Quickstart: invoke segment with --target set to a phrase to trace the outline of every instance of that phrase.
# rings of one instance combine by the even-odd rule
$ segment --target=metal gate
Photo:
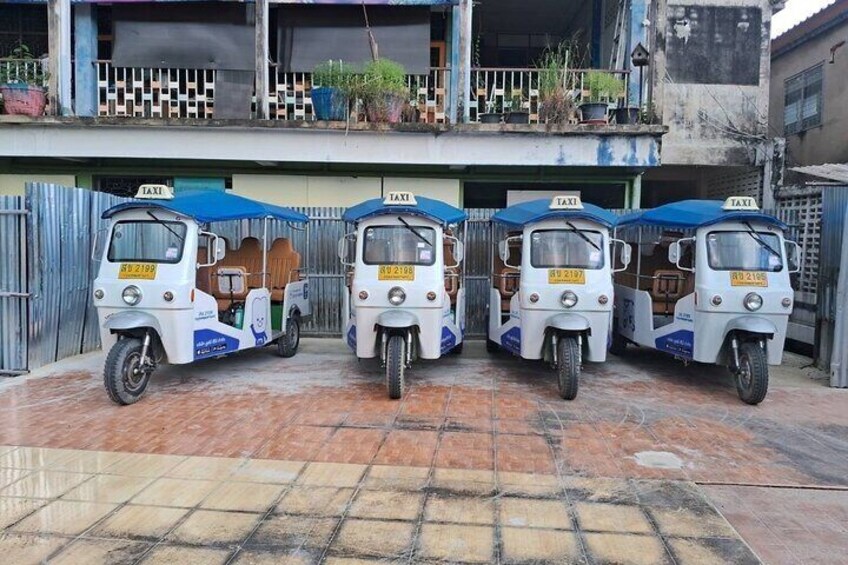
[[[27,283],[26,244],[27,239],[26,222],[27,212],[24,206],[24,198],[19,196],[0,196],[0,247],[2,254],[0,261],[0,374],[20,374],[26,372],[28,353],[27,349],[28,305],[29,296]]]

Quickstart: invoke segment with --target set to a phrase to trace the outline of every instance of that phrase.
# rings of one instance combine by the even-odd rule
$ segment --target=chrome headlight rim
[[[757,311],[762,308],[763,304],[763,298],[758,293],[752,292],[746,295],[743,302],[744,307],[749,311],[753,312]]]
[[[140,288],[135,285],[129,285],[123,289],[121,296],[123,301],[130,306],[134,306],[140,303],[142,298],[143,294]]]
[[[388,300],[391,305],[396,306],[400,306],[405,302],[406,298],[406,291],[401,287],[397,286],[391,288],[388,292]]]
[[[574,292],[570,290],[565,290],[561,296],[560,301],[562,305],[566,308],[572,308],[578,304],[579,300],[578,296]]]

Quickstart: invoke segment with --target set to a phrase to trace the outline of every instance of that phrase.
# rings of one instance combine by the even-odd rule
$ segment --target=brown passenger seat
[[[452,307],[456,305],[457,298],[460,285],[460,277],[461,271],[459,266],[451,267],[457,263],[453,253],[453,241],[445,239],[443,245],[443,249],[445,269],[445,289],[450,299]]]
[[[520,288],[520,270],[506,266],[496,252],[494,259],[494,286],[499,292],[501,296],[501,312],[509,312],[511,299]],[[512,264],[521,264],[521,242],[512,242],[510,245],[510,260]]]
[[[301,266],[301,255],[293,249],[291,240],[287,238],[279,238],[274,241],[269,252],[268,259],[268,268],[270,273],[271,293],[271,301],[284,301],[284,290],[286,285],[291,282],[300,280],[299,270]]]
[[[669,315],[673,314],[676,302],[685,295],[685,288],[686,278],[682,272],[674,270],[655,270],[651,294],[654,314]]]

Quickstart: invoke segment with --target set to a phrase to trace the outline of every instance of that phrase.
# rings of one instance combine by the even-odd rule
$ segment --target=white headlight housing
[[[763,305],[763,301],[762,297],[758,294],[753,292],[746,295],[744,301],[744,307],[748,310],[753,312],[759,310]]]
[[[572,291],[568,290],[563,293],[561,297],[561,301],[562,305],[566,308],[571,308],[575,306],[578,302],[578,296]]]
[[[122,293],[122,298],[127,305],[133,306],[139,303],[142,297],[142,292],[138,287],[134,285],[130,285],[125,288]]]
[[[405,291],[400,287],[393,287],[388,293],[388,299],[390,303],[395,306],[398,306],[404,303],[406,296]]]

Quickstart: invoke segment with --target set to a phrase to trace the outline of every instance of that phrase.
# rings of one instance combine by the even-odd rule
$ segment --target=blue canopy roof
[[[290,209],[256,201],[240,196],[220,191],[191,190],[177,193],[172,200],[146,199],[138,199],[117,205],[105,211],[102,216],[105,220],[117,213],[127,210],[151,208],[160,208],[191,218],[203,223],[234,220],[270,218],[286,222],[305,223],[310,219],[304,214]]]
[[[787,230],[787,225],[775,217],[758,211],[738,210],[723,211],[724,202],[712,200],[686,200],[668,204],[652,209],[629,214],[619,219],[618,223],[620,227],[637,225],[689,229],[712,225],[728,221],[766,223]]]
[[[612,213],[595,205],[583,203],[583,209],[550,209],[551,199],[541,199],[514,205],[499,211],[492,217],[493,221],[513,227],[522,227],[545,220],[554,218],[581,219],[593,221],[610,228],[616,225],[617,217]]]
[[[383,199],[379,198],[366,201],[350,208],[342,215],[345,222],[358,222],[368,218],[383,215],[392,215],[405,214],[422,216],[446,225],[461,223],[467,219],[467,214],[462,210],[441,201],[419,196],[415,196],[418,205],[385,205]]]

